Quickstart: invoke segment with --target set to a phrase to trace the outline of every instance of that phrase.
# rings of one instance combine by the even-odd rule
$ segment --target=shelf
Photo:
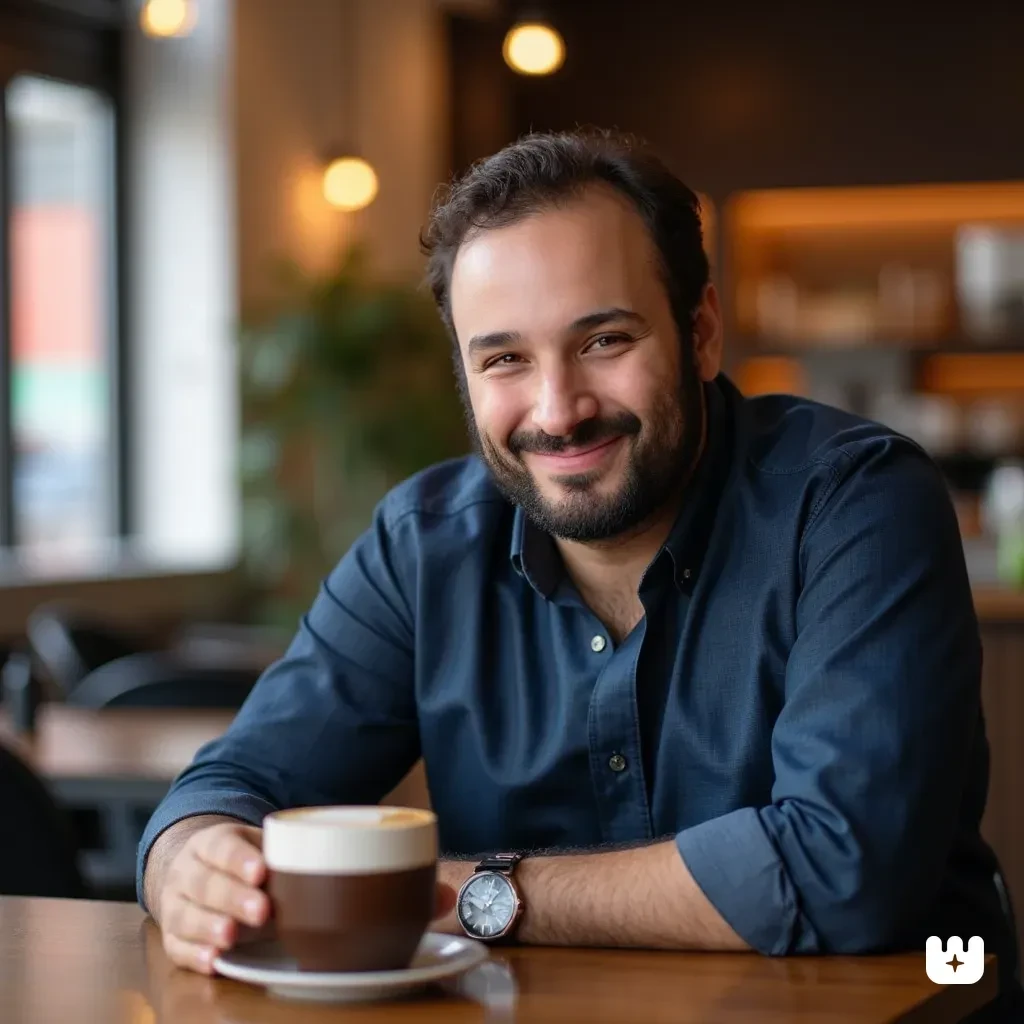
[[[921,346],[872,344],[816,347],[773,346],[768,338],[747,342],[746,350],[737,352],[735,374],[741,388],[749,393],[771,389],[804,393],[812,378],[825,376],[835,381],[858,378],[875,386],[882,381],[917,392],[947,396],[963,401],[1024,394],[1024,344],[988,346],[947,343],[940,346]]]
[[[1013,224],[1024,222],[1024,181],[910,185],[808,188],[763,190],[741,193],[731,200],[726,214],[738,230],[749,232],[786,233],[838,230],[862,233],[880,230],[903,231],[934,226],[949,229],[966,222]]]
[[[729,273],[724,295],[733,323],[743,335],[772,335],[781,340],[760,350],[776,354],[861,349],[858,338],[878,337],[869,347],[920,352],[984,352],[1024,350],[1024,338],[1014,337],[1004,346],[996,333],[1024,334],[1024,280],[1019,261],[1024,249],[1024,181],[1012,182],[880,187],[779,190],[739,193],[726,207],[724,221]]]
[[[905,353],[910,356],[923,357],[938,355],[1003,355],[1018,356],[1024,354],[1024,336],[1016,337],[1005,342],[979,343],[963,337],[923,341],[904,341],[883,338],[862,342],[855,341],[811,345],[766,337],[740,334],[730,338],[744,358],[800,358],[826,356],[833,354],[847,356],[852,353]]]
[[[1024,589],[1016,589],[996,584],[980,584],[972,587],[976,612],[980,620],[985,622],[1024,623]]]

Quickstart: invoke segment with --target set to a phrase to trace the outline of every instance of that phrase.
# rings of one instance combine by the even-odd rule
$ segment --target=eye
[[[589,351],[594,349],[601,350],[606,350],[617,344],[630,341],[629,337],[622,334],[601,334],[592,339],[590,343],[586,347],[585,351]]]
[[[506,367],[516,365],[522,358],[514,353],[505,353],[489,361],[485,364],[484,369],[489,369],[497,367]]]

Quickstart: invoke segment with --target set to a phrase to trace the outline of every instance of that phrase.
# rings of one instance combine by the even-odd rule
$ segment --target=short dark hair
[[[605,184],[626,197],[643,217],[660,256],[661,268],[676,325],[684,345],[691,343],[694,315],[709,279],[709,264],[703,245],[699,198],[643,144],[632,136],[609,131],[579,130],[571,132],[530,134],[476,164],[439,194],[419,241],[427,259],[426,277],[441,317],[452,338],[456,340],[450,305],[450,285],[453,266],[460,246],[476,231],[508,225],[547,207],[556,206],[580,196],[589,185]]]

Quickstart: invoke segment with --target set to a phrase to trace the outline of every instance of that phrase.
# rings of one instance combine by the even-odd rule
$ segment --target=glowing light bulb
[[[140,22],[142,29],[147,35],[159,38],[180,37],[187,35],[193,29],[196,19],[196,12],[192,0],[146,0],[140,14]]]
[[[503,55],[506,62],[513,70],[526,75],[546,75],[555,72],[563,64],[565,57],[565,46],[561,35],[551,26],[541,22],[523,22],[513,26],[506,35],[503,46]]]
[[[337,208],[346,211],[355,211],[368,206],[376,197],[378,190],[378,180],[375,171],[367,161],[359,157],[346,156],[332,160],[325,170],[323,180],[323,194],[328,203]]]

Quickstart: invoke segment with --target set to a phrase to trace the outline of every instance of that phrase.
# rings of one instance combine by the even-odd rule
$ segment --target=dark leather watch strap
[[[496,871],[510,875],[522,857],[522,853],[498,853],[481,860],[476,867],[475,871]]]

